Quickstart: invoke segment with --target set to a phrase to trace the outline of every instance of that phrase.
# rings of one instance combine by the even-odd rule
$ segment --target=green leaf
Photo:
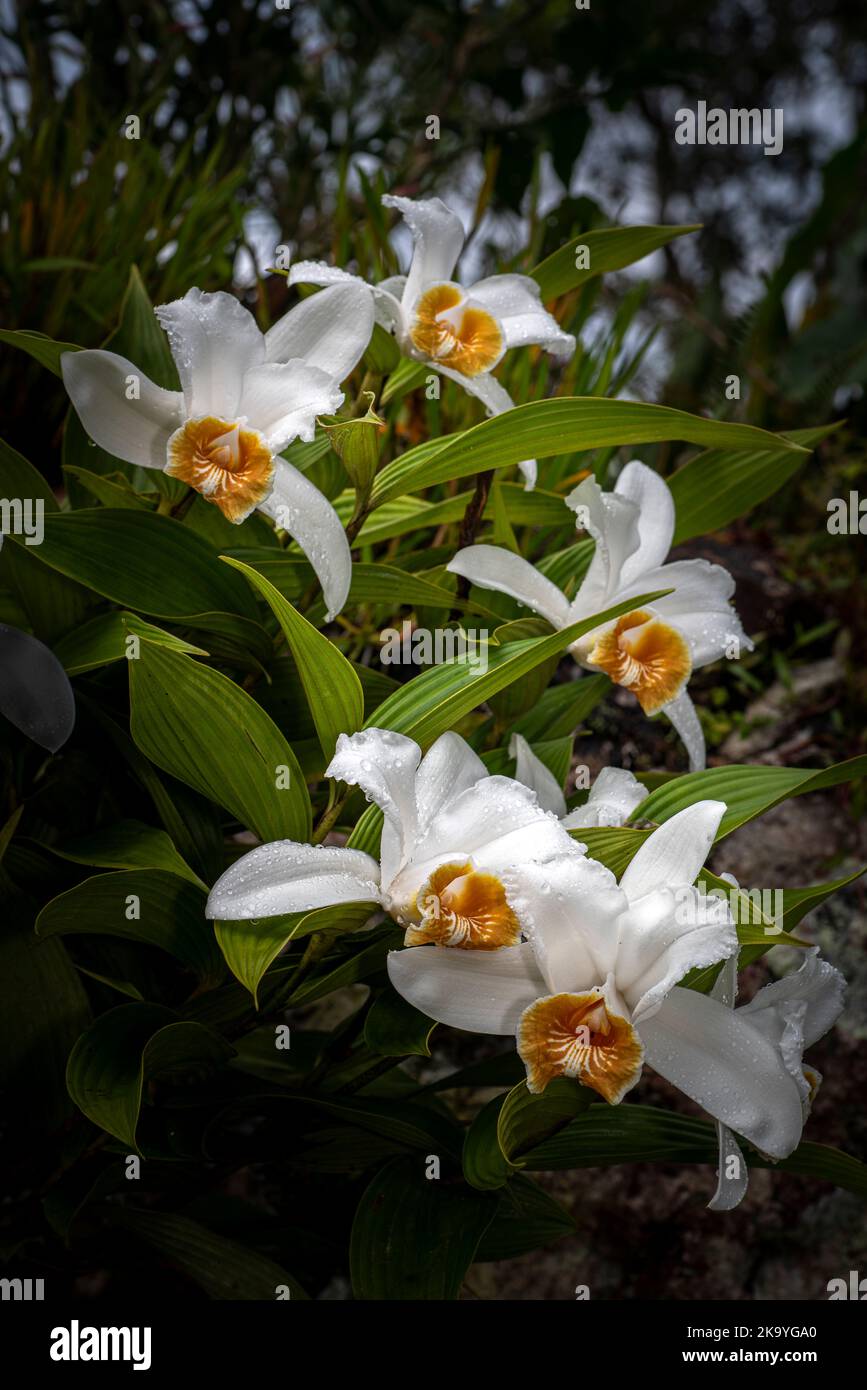
[[[366,1300],[456,1300],[465,1276],[483,1236],[497,1212],[497,1198],[465,1187],[425,1178],[425,1165],[417,1158],[396,1158],[378,1173],[364,1193],[355,1215],[350,1242],[350,1265],[354,1296]]]
[[[593,1103],[585,1113],[526,1155],[524,1166],[529,1171],[555,1171],[638,1162],[718,1163],[718,1144],[714,1123],[634,1103],[613,1106]],[[766,1159],[744,1144],[747,1165],[822,1179],[867,1198],[867,1165],[833,1147],[803,1141],[791,1156],[779,1162]]]
[[[19,330],[0,330],[0,342],[24,351],[57,376],[61,376],[60,358],[64,352],[81,350],[78,345],[54,340],[44,334],[31,330],[21,329]]]
[[[775,448],[757,448],[734,453],[723,449],[713,449],[693,457],[668,479],[675,505],[676,522],[673,545],[716,531],[746,514],[785,485],[806,462],[806,456]],[[816,428],[787,431],[786,438],[809,450],[840,426],[829,425]]]
[[[803,888],[783,888],[783,923],[787,931],[791,931],[813,908],[819,905],[840,889],[859,879],[867,870],[865,865],[846,876],[835,880]]]
[[[507,467],[529,457],[541,457],[604,446],[676,441],[734,449],[792,450],[797,457],[804,451],[784,438],[752,426],[709,419],[664,406],[599,397],[562,397],[527,403],[482,422],[432,453],[424,446],[412,449],[382,469],[375,482],[372,495],[374,506],[410,491],[487,470]]]
[[[208,544],[176,520],[153,513],[119,509],[101,508],[49,515],[44,518],[45,537],[39,548],[40,561],[118,604],[162,618],[186,618],[215,611],[225,611],[256,619],[255,604],[246,585],[220,562]]]
[[[520,1082],[506,1095],[499,1113],[494,1137],[506,1162],[517,1167],[527,1167],[526,1154],[568,1125],[592,1103],[595,1093],[573,1080],[561,1077],[551,1080],[541,1095],[530,1094],[525,1081]]]
[[[70,861],[106,869],[124,870],[145,869],[161,869],[188,880],[205,892],[207,887],[188,865],[176,849],[170,837],[165,831],[134,820],[122,820],[87,835],[70,840],[59,846],[51,846],[51,852]]]
[[[299,613],[261,573],[240,561],[224,556],[224,562],[240,571],[263,596],[277,618],[291,651],[306,694],[324,756],[331,761],[339,733],[353,733],[360,729],[364,719],[364,703],[361,684],[351,664],[334,644]]]
[[[362,927],[377,909],[374,903],[348,903],[307,912],[269,918],[235,921],[219,921],[214,924],[217,943],[229,968],[238,980],[251,994],[258,1008],[258,987],[269,967],[291,941],[319,932],[346,933]]]
[[[54,652],[69,675],[79,674],[127,658],[127,642],[130,634],[190,655],[208,656],[207,651],[147,622],[134,614],[120,610],[113,610],[99,615],[64,635],[54,646]]]
[[[555,298],[604,273],[622,269],[640,260],[678,237],[701,230],[701,224],[676,226],[637,226],[609,228],[585,232],[560,248],[529,273],[539,284],[543,301]],[[576,268],[576,250],[583,245],[589,248],[589,266],[583,269]]]
[[[475,1263],[511,1259],[576,1233],[576,1221],[556,1200],[525,1175],[516,1173],[511,1179],[506,1190],[502,1193],[495,1218],[484,1234],[476,1252]]]
[[[129,663],[131,711],[130,728],[135,743],[151,761],[228,810],[264,842],[287,838],[306,842],[311,831],[311,809],[307,789],[293,751],[271,719],[248,694],[226,677],[186,656],[144,641],[139,659]]]
[[[198,1223],[182,1215],[126,1207],[113,1210],[114,1220],[139,1239],[152,1246],[171,1264],[180,1269],[212,1299],[239,1301],[273,1301],[279,1298],[306,1301],[309,1297],[295,1279],[272,1260],[230,1239],[214,1233]]]
[[[612,686],[608,676],[601,675],[587,675],[580,679],[549,688],[542,695],[534,708],[515,722],[511,730],[521,734],[533,744],[541,738],[560,738],[571,734],[583,723],[587,716],[607,694]]]
[[[184,865],[185,877],[162,868],[132,869],[105,873],[89,878],[55,898],[44,907],[37,918],[36,931],[40,937],[86,934],[108,935],[159,947],[190,968],[206,986],[217,982],[223,974],[223,964],[204,914],[206,892],[190,879],[190,872]],[[130,911],[139,915],[127,916]]]
[[[532,638],[499,646],[488,644],[487,670],[479,672],[467,661],[457,661],[430,668],[392,694],[366,719],[366,727],[375,726],[387,728],[414,738],[424,748],[461,718],[497,692],[504,689],[562,651],[587,631],[657,597],[657,593],[629,600],[545,637]]]
[[[717,836],[719,840],[750,820],[791,797],[829,788],[867,776],[867,755],[862,755],[823,769],[804,769],[767,766],[733,765],[686,774],[671,780],[655,790],[640,806],[641,819],[662,822],[686,807],[702,799],[715,799],[726,803],[727,809],[722,819]]]
[[[406,1001],[389,986],[375,999],[366,1016],[363,1035],[366,1046],[375,1054],[388,1057],[421,1056],[430,1057],[430,1038],[437,1025]]]
[[[78,483],[104,506],[109,508],[148,511],[152,510],[147,500],[134,491],[127,479],[122,483],[75,465],[67,464],[63,471]]]
[[[462,1158],[462,1165],[464,1176],[470,1185],[479,1190],[503,1188],[517,1169],[505,1156],[498,1141],[498,1129],[500,1114],[507,1095],[500,1095],[492,1098],[476,1115],[465,1136]]]
[[[80,1038],[71,1052],[67,1069],[67,1087],[74,1102],[91,1121],[139,1153],[136,1136],[144,1084],[161,1076],[219,1067],[233,1054],[233,1048],[215,1033],[198,1023],[177,1021],[172,1011],[153,1004],[129,1003],[103,1014]]]

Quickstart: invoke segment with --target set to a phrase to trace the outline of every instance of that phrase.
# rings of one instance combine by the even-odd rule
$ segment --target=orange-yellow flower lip
[[[499,361],[504,349],[503,334],[495,318],[479,306],[464,303],[463,293],[458,286],[446,283],[432,286],[422,294],[416,305],[410,336],[415,347],[430,359],[470,377],[490,370]]]
[[[691,652],[687,641],[677,629],[664,623],[652,613],[636,610],[623,616],[597,639],[587,658],[590,663],[607,674],[612,680],[630,690],[636,695],[644,712],[649,715],[655,714],[678,695],[691,674],[692,666]]]
[[[440,865],[429,877],[416,896],[416,910],[420,921],[407,929],[404,943],[409,946],[430,942],[442,946],[481,950],[493,950],[518,944],[520,937],[520,925],[506,898],[504,887],[494,875],[477,872],[468,861]]]
[[[541,998],[527,1008],[521,1017],[517,1036],[518,1052],[526,1066],[528,1091],[541,1093],[550,1081],[558,1076],[574,1077],[614,1105],[639,1079],[644,1057],[644,1047],[631,1022],[608,1006],[603,989],[596,989],[579,993],[562,993]]]
[[[191,486],[209,502],[217,506],[232,523],[240,523],[266,498],[270,490],[275,465],[271,452],[261,435],[255,431],[245,429],[237,422],[228,422],[212,415],[189,420],[169,439],[166,472]]]

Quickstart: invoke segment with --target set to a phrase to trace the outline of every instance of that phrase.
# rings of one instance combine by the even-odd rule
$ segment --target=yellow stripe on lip
[[[610,1010],[600,987],[583,993],[563,993],[541,998],[523,1012],[518,1026],[517,1048],[527,1070],[527,1088],[532,1093],[541,1093],[551,1080],[560,1075],[575,1078],[615,1105],[639,1079],[644,1059],[644,1047],[630,1021]]]
[[[464,296],[458,287],[448,284],[438,284],[427,289],[417,303],[410,336],[415,347],[430,359],[470,377],[491,369],[498,362],[504,347],[502,332],[496,320],[482,308],[470,305],[459,311]]]
[[[494,950],[520,942],[520,923],[508,904],[503,886],[494,875],[476,872],[470,862],[443,864],[433,872],[416,895],[416,910],[420,919],[417,925],[409,926],[404,943],[409,946],[432,942],[440,946],[482,950]]]
[[[632,691],[646,714],[653,715],[678,695],[691,674],[692,660],[689,645],[679,631],[647,612],[636,610],[622,617],[598,639],[586,659],[617,683]]]
[[[255,431],[244,430],[236,423],[209,416],[190,420],[172,435],[168,445],[168,462],[164,472],[188,484],[219,509],[232,523],[240,523],[268,496],[274,471],[274,459],[262,437]]]

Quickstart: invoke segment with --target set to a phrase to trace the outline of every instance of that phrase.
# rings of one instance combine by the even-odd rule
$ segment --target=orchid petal
[[[653,1016],[670,990],[694,968],[705,968],[729,957],[738,949],[737,932],[727,903],[722,899],[701,894],[696,888],[679,886],[676,890],[660,886],[631,903],[620,922],[616,972],[617,985],[632,1010],[634,1023]]]
[[[282,458],[276,458],[272,492],[257,508],[273,519],[279,528],[286,530],[298,544],[308,559],[322,586],[329,622],[342,610],[348,596],[352,572],[351,553],[341,521],[331,504],[317,488],[297,469]]]
[[[62,353],[60,361],[64,384],[85,431],[95,443],[117,458],[143,467],[164,469],[166,463],[168,439],[184,421],[184,399],[180,392],[166,390],[154,384],[132,362],[104,349]],[[125,395],[131,377],[138,383],[139,399],[131,400]]]
[[[504,330],[507,348],[536,344],[559,356],[572,356],[576,343],[574,336],[564,331],[556,320],[543,306],[539,285],[532,278],[517,274],[499,274],[479,281],[468,288],[467,295],[499,320]]]
[[[512,896],[513,906],[531,941],[539,967],[545,977],[548,993],[579,992],[603,983],[613,971],[617,952],[617,920],[628,904],[610,870],[597,862],[573,851],[555,856],[542,863],[522,863],[518,883]]]
[[[598,773],[586,802],[563,817],[562,824],[566,829],[622,826],[629,818],[649,793],[631,772],[623,768],[605,767]]]
[[[737,1207],[746,1195],[749,1183],[749,1173],[746,1160],[729,1127],[717,1120],[716,1124],[718,1143],[718,1179],[716,1191],[707,1208],[716,1211],[728,1211]],[[727,1171],[733,1159],[737,1159],[736,1176],[729,1176]]]
[[[238,418],[243,380],[248,371],[265,361],[264,339],[251,313],[233,296],[223,292],[207,293],[191,288],[183,298],[157,307],[154,313],[167,335],[180,378],[188,418],[212,415],[230,421]]]
[[[419,833],[424,834],[435,816],[467,789],[488,775],[485,765],[466,741],[459,735],[451,731],[443,734],[433,743],[419,765],[415,781],[415,797],[417,809]]]
[[[397,850],[399,860],[393,862],[394,852],[387,853],[388,864],[383,859],[383,882],[387,885],[412,851],[418,836],[418,823],[415,790],[415,779],[422,751],[413,740],[389,730],[372,728],[349,735],[342,734],[338,736],[335,754],[326,770],[326,775],[362,789],[369,800],[374,801],[382,810],[393,837],[388,844],[389,851]]]
[[[620,574],[621,584],[627,584],[640,578],[646,571],[663,564],[671,546],[675,524],[675,511],[674,502],[669,486],[659,474],[639,461],[632,461],[626,465],[618,477],[615,487],[615,494],[635,503],[639,509],[638,525],[639,537],[639,548],[625,561]]]
[[[336,382],[341,382],[351,373],[368,345],[373,330],[374,316],[373,298],[367,286],[342,282],[306,298],[287,313],[265,334],[265,351],[268,362],[282,362],[300,358],[312,367],[318,367]]]
[[[569,603],[562,591],[525,559],[504,548],[480,543],[458,551],[446,567],[449,572],[461,575],[480,587],[506,594],[540,614],[558,629],[567,626],[569,621]]]
[[[771,1019],[773,1015],[783,1016],[788,1006],[796,1001],[806,1005],[802,1025],[804,1048],[810,1047],[834,1025],[844,1006],[846,982],[842,974],[828,962],[820,958],[817,946],[806,952],[800,968],[759,990],[753,999],[738,1010],[739,1014],[749,1019],[757,1026],[768,1032],[774,1031]]]
[[[344,396],[335,378],[319,368],[298,358],[284,363],[271,362],[254,368],[245,375],[239,411],[267,440],[272,452],[278,453],[296,437],[310,443],[314,437],[317,415],[334,413],[343,402]]]
[[[630,500],[602,490],[593,478],[587,478],[565,498],[567,506],[577,513],[578,522],[591,536],[596,543],[593,558],[570,609],[570,621],[600,611],[618,593],[622,570],[629,558],[637,552],[640,542],[638,506]]]
[[[302,912],[341,903],[379,901],[379,867],[374,859],[359,851],[331,846],[316,846],[283,840],[259,846],[241,857],[217,880],[209,896],[205,911],[207,918],[217,920],[243,920]]]
[[[684,744],[689,758],[689,768],[691,772],[704,770],[706,763],[706,747],[703,731],[694,705],[686,689],[683,689],[680,694],[662,708],[662,712],[669,720]]]
[[[703,799],[687,807],[662,823],[641,845],[622,875],[620,886],[632,903],[659,888],[688,886],[693,883],[705,861],[726,808],[725,802]]]
[[[517,781],[535,791],[540,807],[561,818],[565,815],[566,803],[560,785],[551,772],[533,751],[526,739],[516,732],[511,738],[509,745],[509,753],[516,761],[515,777]]]
[[[646,1049],[646,1060],[658,1073],[711,1114],[772,1158],[784,1158],[796,1148],[802,1132],[802,1107],[798,1088],[786,1069],[778,1049],[737,1010],[733,1010],[696,991],[675,986],[652,1019],[642,1021],[637,1027]]]
[[[450,280],[465,239],[465,234],[460,218],[437,197],[417,201],[394,195],[384,195],[381,201],[384,206],[396,209],[402,216],[412,235],[414,246],[412,260],[406,281],[403,302],[409,309],[425,288],[432,284]]]
[[[392,984],[401,996],[427,1016],[454,1028],[496,1035],[514,1035],[523,1010],[546,992],[545,983],[537,968],[531,947],[527,944],[493,951],[478,952],[425,945],[388,953],[387,968]]]

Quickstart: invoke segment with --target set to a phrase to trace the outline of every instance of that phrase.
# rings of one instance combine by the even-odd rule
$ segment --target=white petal
[[[301,912],[324,906],[360,901],[379,902],[379,867],[370,856],[358,851],[332,846],[313,846],[285,840],[259,846],[243,856],[218,879],[206,903],[206,917],[216,920],[242,920]]]
[[[464,739],[454,732],[446,732],[433,743],[419,765],[415,781],[415,793],[419,832],[423,834],[436,815],[467,789],[488,775],[485,765]]]
[[[559,356],[571,356],[575,349],[576,339],[562,329],[557,321],[543,306],[538,282],[529,277],[516,274],[500,274],[478,281],[467,290],[467,295],[499,320],[504,330],[507,348],[536,344]]]
[[[672,724],[685,746],[689,760],[689,768],[691,772],[704,770],[706,763],[706,746],[703,731],[693,703],[686,689],[683,689],[679,695],[663,707],[662,711]]]
[[[708,1209],[718,1211],[728,1211],[738,1206],[746,1194],[749,1182],[749,1173],[746,1161],[734,1136],[727,1126],[717,1120],[718,1154],[718,1179],[716,1191],[708,1205]],[[731,1163],[736,1175],[728,1176],[728,1168]]]
[[[635,1023],[654,1014],[668,993],[691,969],[708,967],[732,955],[738,948],[737,932],[727,903],[724,899],[702,895],[696,888],[680,886],[676,889],[657,888],[633,902],[618,923],[618,950],[615,970],[617,987],[631,1008]]]
[[[447,566],[449,572],[461,575],[480,587],[507,594],[547,619],[556,628],[566,627],[569,621],[569,603],[562,591],[525,559],[502,547],[482,544],[467,547],[457,552]]]
[[[249,371],[244,378],[239,414],[247,419],[251,426],[264,435],[272,451],[277,454],[296,437],[310,443],[314,437],[317,415],[334,413],[344,401],[343,393],[334,377],[300,359],[282,363],[273,362],[258,366]]]
[[[310,261],[298,261],[290,267],[286,280],[289,287],[300,283],[327,286],[339,284],[352,284],[365,287],[369,292],[372,288],[360,277],[337,267],[331,266],[324,262]]]
[[[811,1046],[833,1026],[843,1009],[846,986],[845,978],[837,969],[819,957],[818,948],[813,948],[806,952],[800,968],[777,981],[763,987],[750,1002],[738,1011],[761,1027],[771,1014],[784,1014],[788,1005],[793,1002],[803,1002],[806,1006],[802,1027],[805,1048]]]
[[[395,209],[401,213],[411,233],[414,244],[413,256],[405,287],[404,304],[410,308],[425,288],[433,284],[450,280],[464,241],[464,229],[459,217],[438,198],[415,201],[404,197],[385,194],[382,199],[383,205]]]
[[[620,473],[615,488],[615,493],[635,503],[639,508],[639,547],[624,563],[621,573],[621,581],[626,584],[640,576],[643,572],[663,564],[670,549],[675,527],[675,511],[673,498],[669,486],[659,474],[639,461],[631,461]]]
[[[252,314],[233,296],[224,292],[206,293],[192,288],[183,298],[155,308],[156,317],[166,332],[182,385],[188,417],[215,416],[232,422],[238,417],[243,378],[248,371],[265,360],[264,340]]]
[[[526,739],[516,732],[511,738],[509,745],[509,753],[516,761],[515,778],[520,782],[534,791],[541,807],[561,818],[565,815],[566,802],[561,787],[551,772],[533,751]]]
[[[624,872],[619,884],[632,903],[657,888],[687,886],[693,883],[705,861],[726,808],[725,803],[711,799],[694,803],[662,823],[641,845]]]
[[[689,643],[693,669],[697,669],[721,658],[737,659],[742,651],[748,652],[753,650],[754,644],[747,636],[734,609],[729,607],[725,612],[709,611],[677,614],[676,626]]]
[[[415,778],[421,754],[418,744],[402,735],[386,729],[372,728],[349,735],[339,734],[335,753],[325,775],[362,789],[367,797],[380,807],[394,835],[399,854],[398,863],[383,863],[383,884],[387,887],[400,866],[411,853],[418,837],[418,822],[415,792]]]
[[[398,281],[402,289],[403,277],[390,277],[378,285],[369,284],[360,277],[322,262],[302,261],[292,266],[287,277],[287,284],[311,284],[323,286],[352,286],[364,290],[373,297],[374,320],[390,331],[402,329],[403,313],[398,295]]]
[[[648,796],[648,791],[629,770],[613,767],[605,767],[597,775],[586,802],[562,818],[562,824],[569,829],[588,827],[618,827],[624,825],[638,806]]]
[[[613,970],[617,952],[617,920],[628,904],[609,869],[582,854],[568,851],[543,863],[522,863],[519,872],[520,883],[514,891],[515,910],[528,934],[550,993],[580,991],[604,983]]]
[[[317,488],[297,469],[281,457],[275,460],[275,474],[271,493],[257,508],[273,519],[280,528],[286,530],[298,544],[311,564],[322,586],[329,622],[344,607],[349,591],[352,569],[351,553],[341,521],[331,504]]]
[[[280,362],[301,358],[310,365],[319,368],[336,382],[342,382],[354,368],[368,345],[373,330],[374,316],[373,296],[366,286],[345,283],[335,285],[305,299],[283,316],[265,335],[265,351],[268,362]]]
[[[676,561],[644,570],[640,576],[623,586],[626,594],[645,592],[656,589],[671,589],[675,591],[655,601],[654,608],[671,620],[691,613],[728,612],[731,598],[735,590],[735,581],[725,568],[702,559]]]
[[[802,1109],[798,1088],[787,1071],[778,1050],[742,1016],[743,1010],[734,1011],[696,991],[675,987],[652,1019],[639,1023],[638,1030],[645,1045],[648,1064],[711,1114],[773,1158],[784,1158],[796,1148],[802,1132]]]
[[[724,963],[710,992],[710,996],[719,1002],[733,1009],[737,996],[737,979],[738,953],[734,952]]]
[[[423,945],[389,953],[387,960],[388,973],[395,988],[407,1001],[429,1017],[453,1027],[496,1035],[510,1035],[515,1033],[521,1012],[546,992],[544,981],[536,966],[532,950],[528,945],[502,948],[495,951],[471,951]]]
[[[571,622],[598,611],[614,603],[619,595],[622,571],[630,556],[635,555],[639,545],[639,511],[635,503],[616,494],[603,492],[593,478],[587,478],[566,497],[566,504],[576,513],[577,524],[587,531],[596,543],[593,558],[571,607]]]
[[[115,457],[140,466],[163,469],[167,461],[168,438],[184,421],[184,400],[180,392],[169,391],[157,386],[127,359],[102,349],[62,353],[60,361],[64,384],[85,431],[97,444]],[[140,400],[127,400],[126,392],[129,376],[139,383]]]

